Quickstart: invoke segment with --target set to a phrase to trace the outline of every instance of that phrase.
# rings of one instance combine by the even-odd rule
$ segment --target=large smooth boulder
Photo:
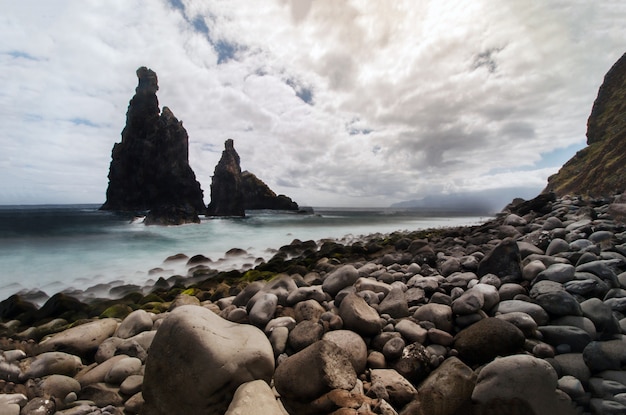
[[[53,351],[61,351],[85,357],[95,352],[102,342],[114,334],[118,326],[117,320],[110,318],[106,318],[97,320],[68,329],[53,336],[45,340],[40,343],[40,350],[44,352]]]
[[[263,332],[253,326],[233,323],[223,319],[206,308],[195,306],[181,306],[169,314],[160,326],[152,343],[146,364],[143,391],[145,401],[141,414],[146,415],[186,415],[195,413],[212,414],[224,414],[236,390],[241,384],[255,380],[263,380],[269,383],[274,371],[274,356],[271,344]]]
[[[531,413],[537,415],[552,415],[556,414],[565,415],[574,414],[574,407],[566,394],[557,392],[557,373],[549,363],[544,360],[527,355],[514,355],[497,359],[485,366],[478,375],[477,383],[472,394],[472,400],[478,408],[474,413],[494,414],[499,413]]]

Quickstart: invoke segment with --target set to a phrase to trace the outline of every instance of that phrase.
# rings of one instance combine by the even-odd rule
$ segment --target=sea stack
[[[114,144],[110,166],[107,199],[101,209],[116,211],[149,211],[145,224],[156,224],[173,225],[191,222],[199,222],[198,215],[205,213],[202,190],[188,161],[188,135],[182,124],[166,106],[160,111],[156,93],[159,88],[156,72],[141,66],[137,71],[139,81],[135,94],[128,107],[126,125],[121,134],[121,142]]]
[[[623,192],[626,188],[626,53],[608,71],[600,88],[587,123],[587,147],[581,150],[562,167],[559,172],[548,179],[548,184],[544,192],[554,192],[559,196],[570,194],[578,194],[591,197],[610,196]]]
[[[222,153],[221,158],[215,168],[211,186],[211,201],[208,206],[207,215],[212,216],[237,216],[241,217],[245,216],[245,212],[243,191],[241,175],[240,158],[234,147],[234,142],[231,138],[225,141],[225,149]]]
[[[244,199],[244,206],[246,210],[285,210],[296,211],[300,208],[297,203],[287,196],[282,194],[278,195],[270,189],[268,185],[248,170],[241,173]]]

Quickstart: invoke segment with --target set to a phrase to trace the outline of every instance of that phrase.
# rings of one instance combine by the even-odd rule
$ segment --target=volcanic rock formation
[[[284,195],[278,195],[268,187],[269,186],[252,173],[248,171],[244,171],[241,176],[244,201],[244,206],[246,210],[264,209],[277,210],[299,210],[298,204],[288,197]]]
[[[207,215],[212,216],[245,216],[245,212],[243,191],[241,175],[240,158],[234,148],[234,143],[232,139],[228,139],[225,143],[225,149],[222,153],[221,158],[215,168],[214,174],[211,185],[211,201],[208,206]]]
[[[548,179],[548,185],[544,191],[552,191],[561,196],[567,194],[578,194],[590,196],[609,196],[623,192],[626,188],[626,53],[612,67],[605,76],[604,81],[600,88],[587,123],[587,147],[581,150],[561,168],[559,172]]]
[[[234,147],[233,139],[228,139],[225,143],[225,149],[220,160],[216,166],[211,186],[211,201],[208,207],[208,216],[245,216],[245,211],[262,209],[275,210],[299,210],[298,204],[285,195],[277,195],[261,180],[252,173],[247,171],[241,172],[240,158]]]
[[[137,70],[139,82],[134,96],[131,100],[128,108],[126,125],[122,132],[122,141],[113,146],[106,201],[100,209],[119,211],[150,211],[146,223],[167,224],[176,224],[199,221],[198,215],[205,212],[202,190],[188,161],[188,135],[182,124],[166,106],[160,111],[156,93],[158,89],[157,74],[144,66]]]

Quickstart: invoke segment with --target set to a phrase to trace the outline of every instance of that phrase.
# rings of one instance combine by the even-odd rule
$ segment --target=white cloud
[[[244,168],[254,172],[279,193],[285,193],[304,205],[382,205],[444,191],[474,191],[502,186],[541,187],[558,166],[535,168],[545,153],[584,144],[586,121],[604,74],[623,53],[625,6],[611,1],[490,2],[278,0],[153,1],[149,0],[98,2],[14,2],[4,5],[0,23],[0,37],[11,40],[0,47],[0,199],[0,203],[103,201],[112,144],[119,140],[127,106],[136,86],[135,69],[145,64],[159,74],[159,101],[183,121],[190,137],[190,162],[208,198],[211,177],[226,138],[233,138]]]

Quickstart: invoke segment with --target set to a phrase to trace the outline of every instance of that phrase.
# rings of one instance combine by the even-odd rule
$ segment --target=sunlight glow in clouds
[[[208,201],[211,176],[227,138],[233,138],[244,168],[252,171],[277,192],[287,194],[302,205],[349,206],[384,205],[434,194],[517,187],[540,189],[561,164],[545,165],[551,160],[565,160],[585,145],[586,121],[604,74],[624,52],[626,6],[616,1],[460,1],[271,0],[69,1],[4,2],[0,25],[0,119],[0,204],[104,202],[112,145],[119,141],[128,103],[137,84],[135,70],[145,64],[159,74],[159,105],[168,106],[187,129],[190,139],[190,161]]]

